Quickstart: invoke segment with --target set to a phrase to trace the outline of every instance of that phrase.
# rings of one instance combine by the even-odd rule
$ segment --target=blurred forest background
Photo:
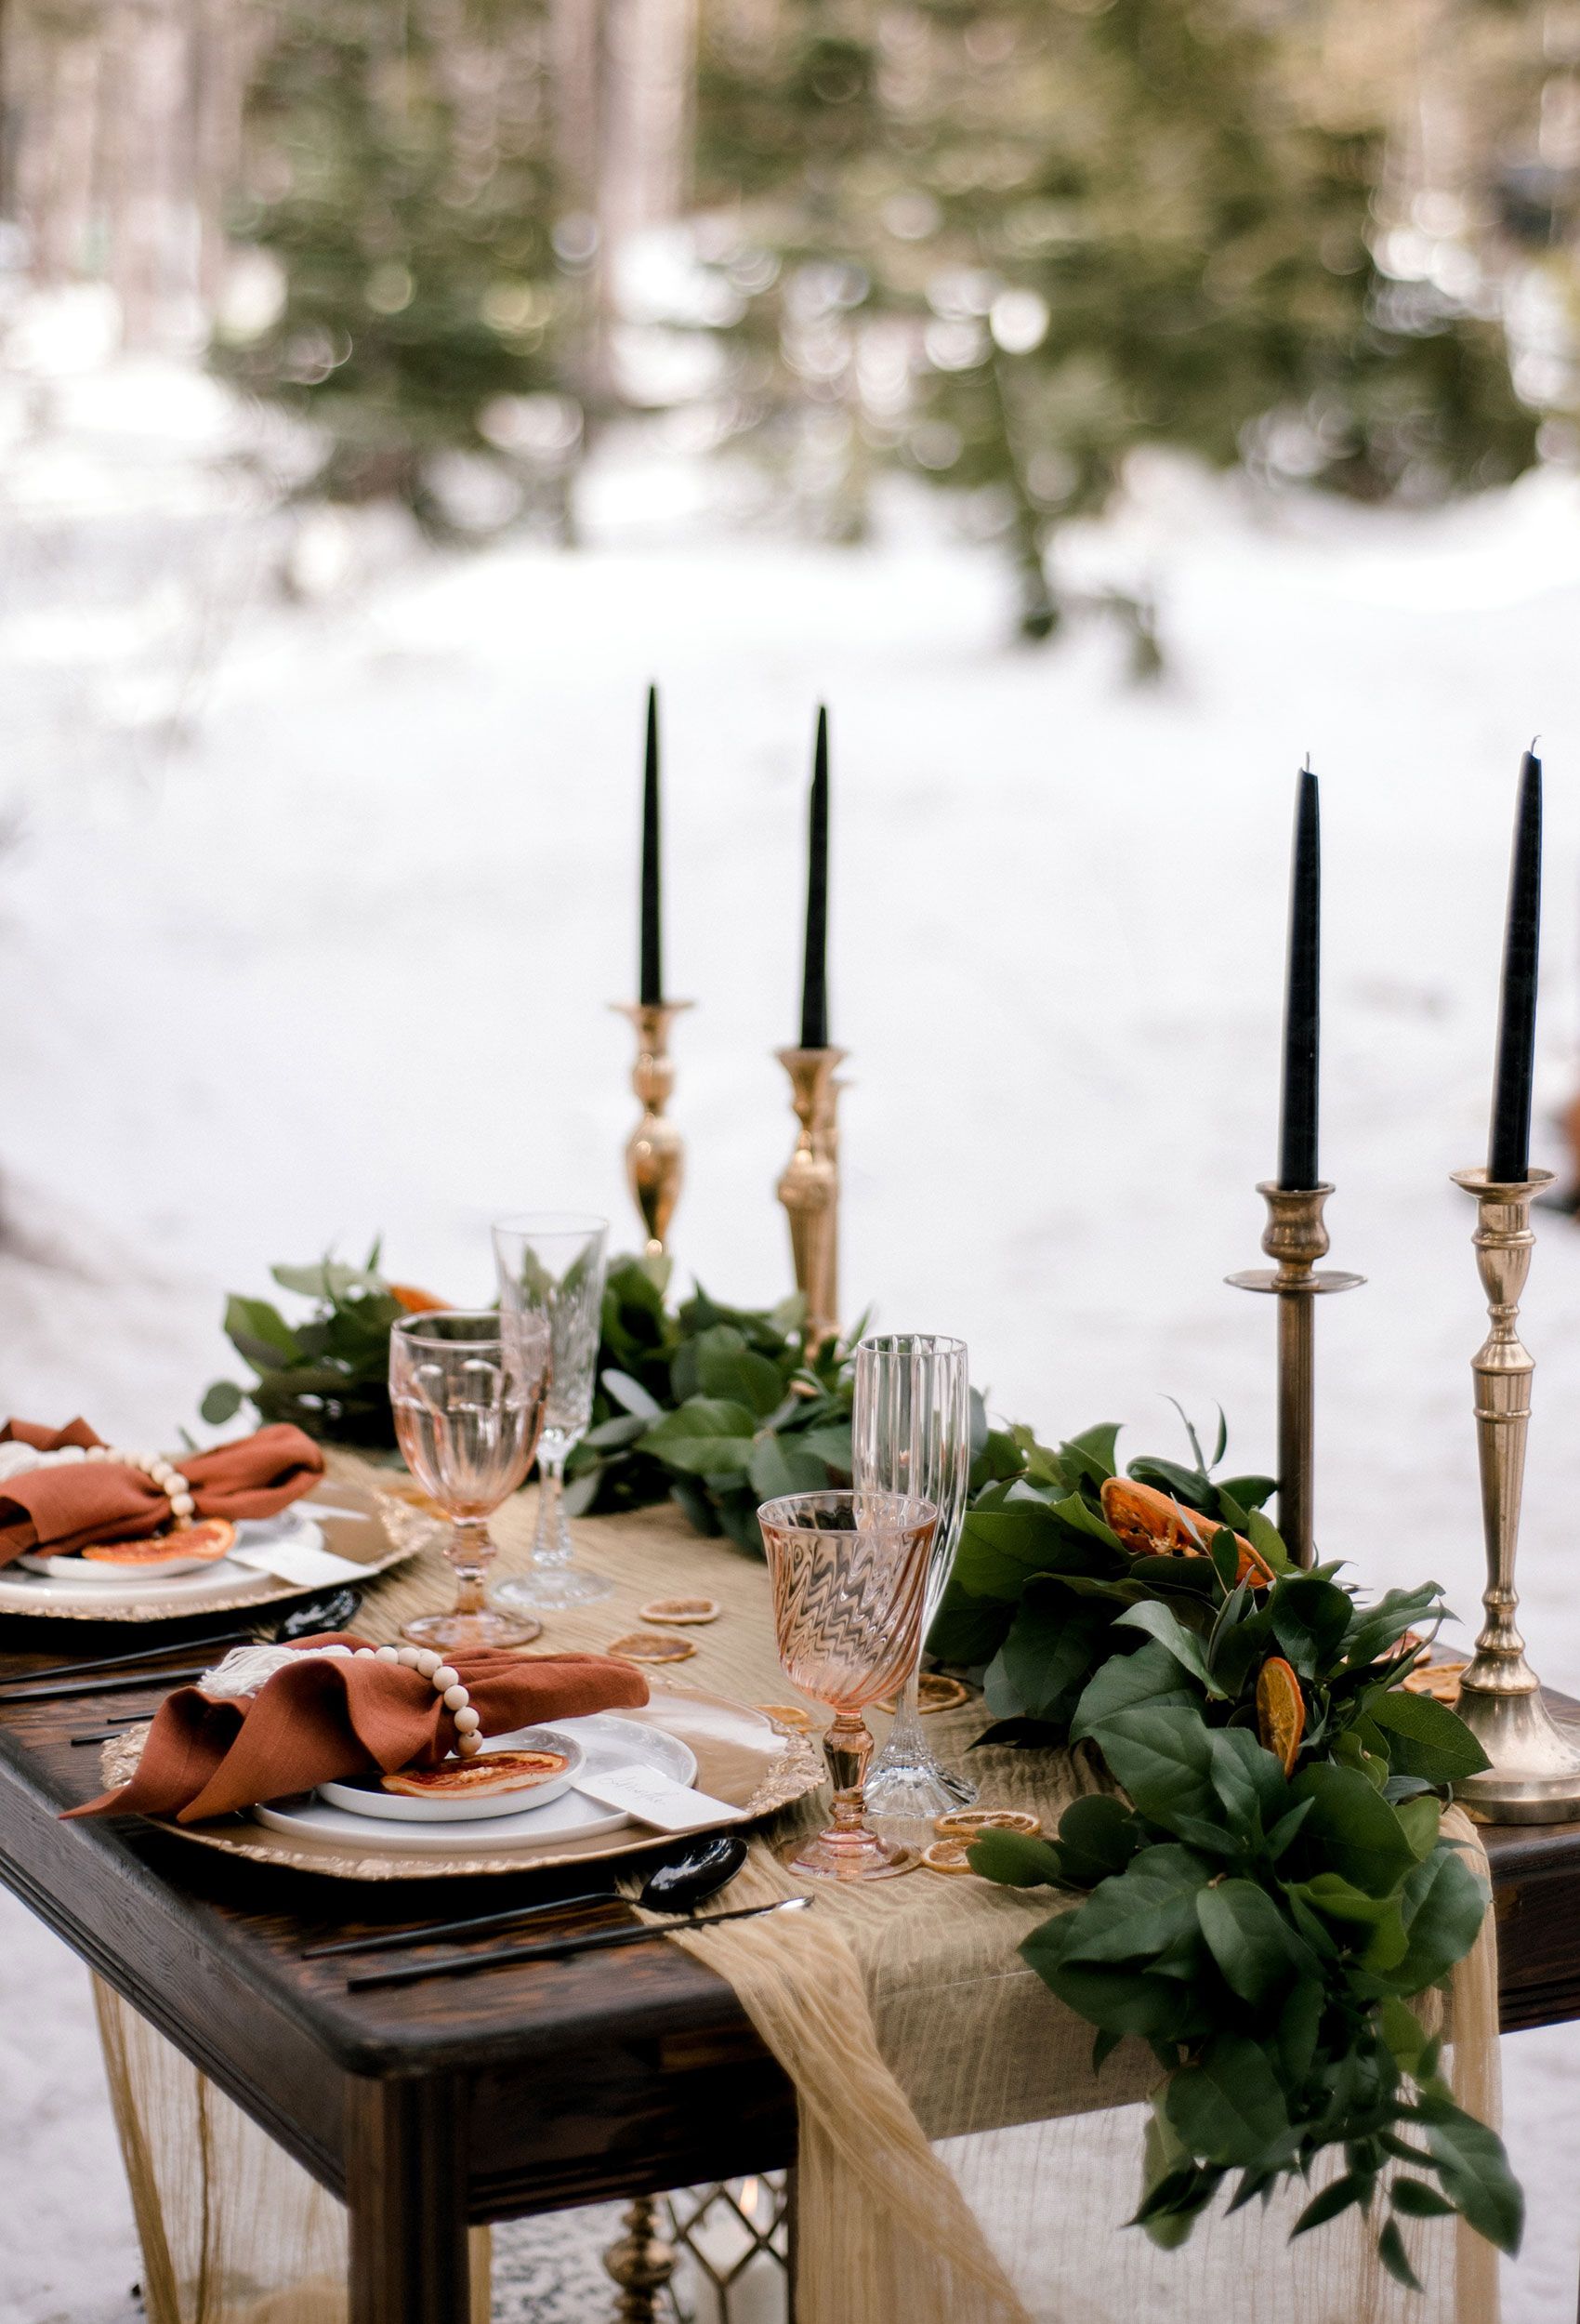
[[[0,360],[25,363],[41,292],[97,296],[100,328],[124,348],[191,352],[293,421],[283,486],[293,495],[404,503],[429,535],[454,543],[525,524],[575,541],[579,477],[608,430],[642,426],[655,447],[734,460],[741,504],[758,523],[841,541],[862,537],[882,476],[898,469],[941,488],[968,536],[1003,545],[1025,635],[1046,636],[1061,615],[1048,551],[1060,523],[1104,508],[1137,447],[1162,442],[1267,480],[1418,504],[1580,457],[1580,4],[1576,0],[8,0],[0,21]],[[1146,607],[1121,601],[1141,664],[1151,652]]]

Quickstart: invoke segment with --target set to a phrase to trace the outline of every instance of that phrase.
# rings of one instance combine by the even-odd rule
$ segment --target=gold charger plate
[[[441,1528],[398,1492],[374,1490],[345,1481],[327,1478],[293,1506],[310,1512],[323,1533],[325,1550],[359,1566],[369,1579],[407,1558],[441,1536]],[[108,1604],[46,1603],[35,1581],[7,1578],[7,1569],[0,1566],[0,1614],[23,1614],[34,1618],[137,1623],[253,1608],[315,1593],[312,1588],[260,1574],[244,1583],[219,1587],[215,1595],[163,1591],[151,1582],[144,1598]],[[358,1513],[336,1517],[336,1509]]]
[[[718,1697],[656,1689],[647,1707],[621,1711],[621,1717],[655,1725],[687,1742],[698,1760],[697,1788],[759,1818],[805,1796],[824,1779],[822,1754],[806,1736],[782,1729],[761,1712]],[[638,1854],[664,1843],[665,1834],[633,1827],[621,1831],[546,1842],[542,1849],[514,1848],[507,1855],[460,1849],[449,1855],[402,1855],[389,1849],[357,1856],[325,1841],[272,1834],[242,1813],[198,1825],[183,1826],[164,1818],[148,1819],[182,1838],[256,1862],[348,1879],[383,1882],[512,1873]],[[145,1725],[117,1737],[104,1747],[100,1763],[107,1787],[126,1781],[137,1765],[148,1730]]]

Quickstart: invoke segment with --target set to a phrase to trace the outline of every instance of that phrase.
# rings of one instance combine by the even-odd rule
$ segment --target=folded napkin
[[[80,1417],[58,1431],[12,1418],[0,1432],[0,1567],[32,1549],[63,1555],[95,1543],[147,1538],[173,1522],[169,1497],[141,1471],[125,1463],[80,1458],[102,1440]],[[241,1519],[270,1517],[312,1488],[323,1472],[323,1452],[299,1428],[281,1422],[206,1451],[181,1454],[174,1464],[189,1485],[198,1517]],[[31,1452],[44,1465],[21,1465]]]
[[[325,1633],[287,1649],[242,1648],[196,1684],[178,1689],[159,1707],[132,1781],[70,1814],[139,1813],[191,1823],[359,1775],[437,1763],[455,1749],[455,1724],[428,1679],[407,1666],[353,1655],[365,1642],[345,1633]],[[648,1687],[639,1670],[608,1657],[585,1654],[531,1657],[487,1651],[455,1657],[454,1665],[487,1735],[647,1702]]]

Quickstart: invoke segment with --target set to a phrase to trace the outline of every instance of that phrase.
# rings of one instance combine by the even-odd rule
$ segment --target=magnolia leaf
[[[1067,1594],[1055,1583],[1029,1584],[1006,1639],[985,1674],[983,1685],[986,1707],[997,1718],[1028,1716],[1066,1725],[1110,1626],[1103,1608],[1071,1604]]]
[[[848,1477],[851,1473],[853,1458],[849,1422],[836,1424],[823,1423],[792,1433],[792,1441],[795,1446],[814,1456]]]
[[[1231,1727],[1213,1730],[1210,1736],[1210,1774],[1214,1791],[1238,1827],[1248,1829],[1259,1820],[1263,1829],[1277,1822],[1287,1807],[1292,1795],[1280,1761],[1245,1728]]]
[[[1312,1761],[1302,1769],[1291,1786],[1295,1799],[1309,1798],[1313,1806],[1301,1833],[1302,1848],[1321,1850],[1335,1871],[1373,1897],[1387,1897],[1415,1864],[1414,1851],[1397,1813],[1360,1772],[1327,1762]]]
[[[1070,1932],[1063,1958],[1069,1962],[1152,1965],[1153,1959],[1195,1927],[1195,1896],[1190,1888],[1150,1874],[1146,1868],[1149,1851],[1143,1851],[1122,1873],[1103,1881],[1082,1906],[1070,1916]]]
[[[1471,1732],[1451,1709],[1430,1697],[1398,1688],[1376,1690],[1365,1698],[1368,1718],[1383,1731],[1392,1771],[1420,1777],[1433,1784],[1452,1784],[1488,1767],[1486,1754]]]
[[[1210,1779],[1211,1739],[1196,1710],[1152,1706],[1119,1711],[1104,1722],[1099,1739],[1110,1770],[1139,1812],[1167,1828],[1178,1814],[1212,1819],[1214,1794]]]
[[[1179,2067],[1168,2084],[1165,2103],[1168,2120],[1193,2154],[1212,2162],[1243,2167],[1266,2163],[1270,2150],[1286,2141],[1291,2127],[1283,2092],[1263,2047],[1243,2034],[1218,2033],[1206,2044],[1199,2063]]]
[[[1314,1976],[1317,1965],[1268,1892],[1253,1881],[1226,1879],[1199,1892],[1195,1901],[1199,1922],[1218,1968],[1232,1992],[1254,2008],[1264,2008],[1288,1987],[1301,1972]]]
[[[783,1398],[784,1387],[779,1368],[766,1357],[750,1350],[741,1333],[726,1326],[706,1331],[699,1342],[698,1381],[704,1396],[727,1399],[745,1406],[759,1419],[774,1409]]]
[[[1501,2251],[1518,2252],[1523,2226],[1523,2197],[1511,2173],[1502,2142],[1493,2132],[1444,2098],[1424,2098],[1409,2116],[1420,2122],[1444,2191],[1471,2226]]]
[[[250,1362],[254,1360],[253,1348],[262,1352],[266,1364],[276,1356],[295,1357],[299,1350],[296,1333],[270,1302],[231,1294],[227,1302],[223,1325],[227,1335]]]
[[[1390,1981],[1402,1993],[1417,1992],[1439,1981],[1471,1949],[1481,1930],[1487,1901],[1484,1889],[1465,1860],[1449,1843],[1441,1843],[1429,1856],[1413,1867],[1402,1889],[1401,1908],[1409,1945],[1390,1969]]]
[[[583,1440],[584,1444],[597,1450],[607,1451],[622,1449],[633,1444],[645,1433],[649,1421],[637,1413],[624,1413],[589,1430]]]
[[[1397,2222],[1389,2218],[1378,2234],[1377,2244],[1378,2256],[1389,2274],[1408,2290],[1421,2291],[1423,2288],[1409,2261]]]
[[[1188,1629],[1171,1609],[1152,1600],[1144,1600],[1119,1617],[1113,1627],[1138,1629],[1147,1633],[1170,1655],[1177,1663],[1200,1683],[1209,1695],[1221,1699],[1222,1690],[1214,1680],[1208,1667],[1205,1644],[1196,1632]]]
[[[756,1418],[750,1410],[733,1401],[694,1397],[653,1425],[641,1441],[641,1447],[668,1464],[691,1473],[708,1475],[745,1472],[750,1457]]]
[[[1389,2187],[1389,2201],[1395,2209],[1411,2217],[1440,2217],[1453,2214],[1455,2207],[1436,2189],[1422,2180],[1396,2175]]]
[[[1174,1657],[1156,1641],[1150,1641],[1132,1655],[1113,1657],[1098,1669],[1082,1694],[1071,1724],[1072,1740],[1099,1736],[1104,1723],[1118,1713],[1140,1707],[1188,1708],[1198,1700]]]
[[[761,1501],[823,1488],[828,1482],[825,1463],[798,1448],[795,1439],[782,1440],[767,1433],[753,1445],[747,1469],[752,1488]]]
[[[1250,1514],[1258,1512],[1276,1488],[1276,1479],[1257,1473],[1218,1480],[1217,1487],[1220,1507],[1225,1514],[1229,1513],[1226,1504],[1232,1503],[1238,1511]]]
[[[1059,1826],[1059,1854],[1066,1878],[1084,1885],[1094,1885],[1099,1880],[1123,1871],[1144,1842],[1143,1829],[1123,1802],[1110,1794],[1095,1793],[1077,1799],[1065,1810]]]
[[[223,1380],[211,1383],[202,1401],[199,1411],[204,1420],[212,1425],[220,1425],[233,1418],[245,1399],[245,1391],[234,1381]]]
[[[1107,1423],[1094,1426],[1071,1438],[1059,1448],[1061,1459],[1075,1456],[1075,1464],[1089,1474],[1095,1473],[1095,1481],[1099,1485],[1115,1474],[1116,1443],[1122,1423]]]
[[[1348,1591],[1310,1574],[1296,1573],[1280,1580],[1269,1602],[1270,1622],[1284,1654],[1299,1675],[1309,1680],[1327,1670],[1341,1648],[1353,1614],[1353,1602]]]
[[[1376,2182],[1371,2172],[1349,2172],[1320,2191],[1303,2210],[1290,2232],[1290,2241],[1337,2216],[1352,2206],[1369,2207]]]
[[[1044,1840],[1013,1830],[991,1828],[975,1836],[968,1854],[973,1871],[1000,1884],[1025,1887],[1056,1883],[1061,1879],[1061,1852]]]
[[[608,1369],[601,1376],[601,1384],[609,1395],[629,1414],[649,1421],[661,1418],[664,1406],[636,1380],[619,1369]]]
[[[1275,2037],[1284,2086],[1297,2091],[1311,2071],[1326,2000],[1325,1987],[1316,1977],[1302,1979],[1287,1996],[1280,2012]]]

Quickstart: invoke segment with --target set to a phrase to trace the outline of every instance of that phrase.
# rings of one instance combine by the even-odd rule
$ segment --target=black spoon
[[[715,1834],[691,1840],[667,1854],[647,1877],[636,1901],[642,1907],[657,1910],[685,1910],[714,1896],[734,1878],[746,1858],[746,1842],[737,1834]],[[431,1922],[408,1930],[336,1940],[304,1948],[301,1959],[320,1959],[345,1953],[393,1950],[443,1939],[489,1934],[506,1927],[581,1906],[619,1901],[617,1892],[608,1888],[464,1919]]]
[[[298,1607],[256,1641],[249,1631],[238,1642],[232,1633],[220,1637],[193,1637],[123,1657],[109,1657],[100,1667],[103,1676],[63,1678],[59,1670],[38,1683],[10,1684],[0,1688],[0,1705],[66,1698],[191,1681],[211,1666],[210,1662],[151,1670],[130,1667],[168,1656],[211,1651],[217,1644],[241,1643],[289,1644],[320,1631],[345,1630],[360,1607],[362,1592],[349,1585]],[[63,1667],[72,1673],[97,1666],[75,1664]]]

